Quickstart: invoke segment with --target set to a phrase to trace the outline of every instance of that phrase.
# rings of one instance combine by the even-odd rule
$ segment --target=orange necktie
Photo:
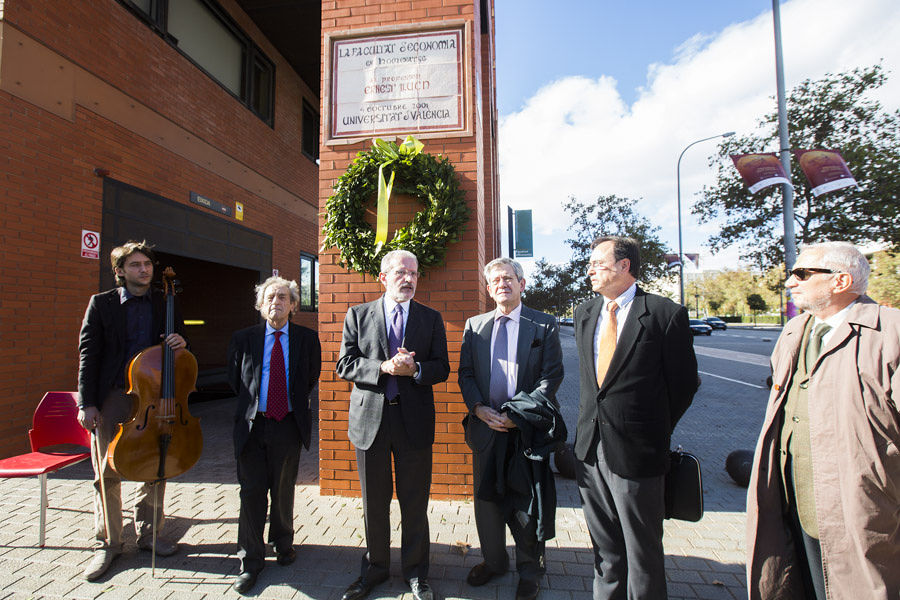
[[[603,328],[598,348],[598,356],[596,368],[597,386],[601,388],[615,350],[617,338],[617,326],[616,311],[619,307],[616,303],[611,301],[607,304],[608,314],[603,323]]]

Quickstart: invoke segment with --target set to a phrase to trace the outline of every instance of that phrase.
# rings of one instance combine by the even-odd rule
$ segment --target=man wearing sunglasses
[[[748,494],[747,529],[749,599],[788,598],[900,598],[900,344],[900,311],[879,305],[865,295],[870,268],[864,256],[849,243],[831,242],[806,247],[786,283],[796,305],[806,312],[788,322],[775,347],[771,360],[773,384],[765,420],[756,450]]]

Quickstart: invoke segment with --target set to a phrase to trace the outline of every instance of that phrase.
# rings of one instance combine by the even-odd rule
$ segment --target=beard
[[[792,298],[796,307],[804,311],[815,315],[825,309],[830,303],[832,295],[827,289],[819,293],[810,295],[802,294],[797,298]]]

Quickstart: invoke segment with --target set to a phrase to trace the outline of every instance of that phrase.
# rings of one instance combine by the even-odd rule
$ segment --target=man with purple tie
[[[430,544],[427,511],[431,481],[435,418],[432,386],[447,380],[450,371],[444,324],[438,312],[412,300],[418,281],[418,263],[415,254],[395,249],[382,258],[380,280],[386,293],[375,301],[350,307],[344,321],[341,351],[336,367],[337,375],[354,384],[350,398],[348,436],[355,447],[363,502],[367,550],[362,558],[360,575],[345,592],[341,600],[363,600],[376,585],[389,578],[390,556],[390,508],[394,479],[390,470],[393,456],[397,495],[402,515],[401,572],[415,600],[433,600],[433,592],[427,582]]]
[[[286,566],[295,561],[293,517],[294,491],[297,479],[301,442],[308,450],[311,437],[311,420],[308,397],[319,377],[321,366],[321,350],[318,336],[313,330],[288,322],[299,305],[299,288],[296,282],[273,276],[256,287],[256,306],[266,322],[235,332],[229,345],[227,365],[229,383],[238,397],[234,431],[234,444],[241,501],[238,527],[238,540],[241,569],[233,589],[244,595],[253,588],[264,565],[265,549],[263,534],[266,519],[267,495],[272,494],[268,541],[275,546],[277,565]]]
[[[566,429],[557,407],[556,394],[564,375],[558,323],[555,317],[522,305],[521,298],[525,283],[523,267],[516,261],[502,256],[486,264],[484,271],[488,293],[497,305],[495,310],[470,318],[466,323],[460,354],[458,382],[469,413],[465,421],[466,442],[473,451],[474,512],[483,561],[472,568],[467,577],[467,584],[477,588],[508,571],[510,561],[506,546],[507,526],[515,539],[515,564],[519,577],[515,600],[535,600],[545,573],[545,544],[555,536],[554,522],[556,505],[555,486],[549,464],[549,454],[559,441],[565,441]]]

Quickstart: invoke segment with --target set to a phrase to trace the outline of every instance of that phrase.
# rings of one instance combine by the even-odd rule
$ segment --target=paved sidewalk
[[[170,558],[158,558],[155,579],[151,574],[149,554],[138,550],[126,515],[126,550],[100,582],[86,583],[81,575],[91,556],[91,466],[84,462],[50,477],[46,548],[37,548],[38,520],[38,483],[36,479],[0,479],[0,599],[41,598],[198,599],[240,596],[229,589],[238,571],[236,548],[238,494],[231,440],[233,400],[192,405],[192,412],[202,420],[205,446],[203,455],[194,469],[168,483],[165,533],[179,541],[182,552]],[[734,448],[752,448],[764,411],[765,393],[706,382],[676,432],[673,441],[700,456],[704,471],[706,515],[698,524],[666,521],[665,540],[670,599],[738,599],[746,597],[743,570],[744,490],[733,484],[723,469],[725,457]],[[291,567],[278,567],[271,556],[255,589],[258,598],[337,600],[358,573],[363,538],[361,501],[356,499],[318,495],[316,449],[302,455],[296,502],[298,559]],[[513,600],[516,581],[512,573],[478,589],[465,586],[466,573],[480,558],[471,502],[431,501],[430,509],[432,548],[431,583],[441,599]],[[558,477],[557,538],[547,545],[548,574],[539,598],[543,600],[590,600],[592,556],[575,483]],[[567,377],[559,393],[572,441],[577,405],[577,358],[570,328],[562,328]],[[376,589],[370,597],[412,599],[399,574],[399,510],[395,501],[392,510],[395,557],[392,580]],[[125,482],[123,496],[130,499],[137,485]]]

